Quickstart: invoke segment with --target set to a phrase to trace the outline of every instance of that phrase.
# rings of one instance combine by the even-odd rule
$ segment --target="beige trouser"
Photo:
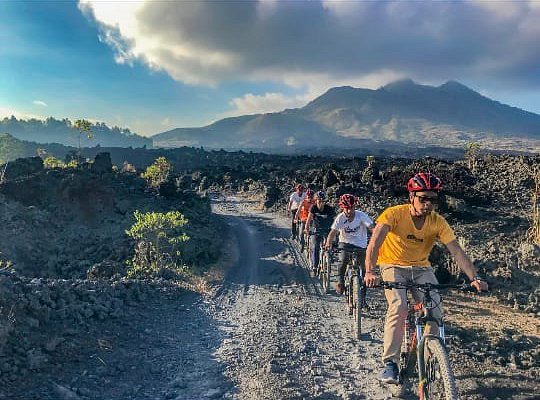
[[[408,313],[407,304],[407,295],[405,289],[393,289],[391,290],[384,290],[388,305],[384,330],[384,339],[383,362],[392,361],[399,363],[401,348],[404,332],[404,324]],[[426,283],[438,283],[431,267],[381,265],[381,274],[384,281],[391,282],[412,282],[421,284]],[[432,310],[432,316],[439,321],[442,315],[442,309],[438,292],[432,290],[431,295],[433,301],[433,305],[439,305]],[[436,323],[432,322],[427,324],[425,333],[438,334],[438,328]],[[423,301],[423,293],[416,290],[411,290],[412,295],[417,303]]]

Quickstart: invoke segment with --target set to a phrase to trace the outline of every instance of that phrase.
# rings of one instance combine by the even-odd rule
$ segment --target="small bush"
[[[57,168],[64,168],[66,165],[63,161],[51,155],[47,155],[44,160],[43,162],[44,168],[48,169]]]
[[[151,212],[142,213],[137,210],[134,212],[135,222],[130,229],[126,231],[126,234],[137,241],[134,255],[132,259],[129,263],[129,267],[127,273],[129,277],[146,277],[155,276],[161,274],[166,270],[173,270],[177,271],[184,268],[181,256],[180,248],[183,242],[190,240],[183,228],[189,222],[182,213],[175,211],[165,213]]]
[[[172,170],[172,164],[164,157],[158,157],[153,164],[148,167],[141,177],[146,180],[149,187],[153,189],[157,189],[162,183],[166,181],[169,175]]]

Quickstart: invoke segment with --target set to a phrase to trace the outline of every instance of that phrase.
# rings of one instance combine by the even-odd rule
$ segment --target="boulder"
[[[110,278],[117,274],[123,275],[126,271],[126,267],[122,264],[118,262],[106,260],[95,264],[87,270],[87,278],[92,280],[99,279],[104,279]]]
[[[91,172],[98,174],[102,174],[112,172],[112,166],[111,157],[109,152],[101,152],[96,155],[93,163],[90,168]]]
[[[6,164],[0,165],[0,174],[4,173],[3,174],[3,180],[14,180],[18,178],[28,176],[39,172],[44,169],[43,162],[42,158],[35,156],[37,157],[20,158]]]

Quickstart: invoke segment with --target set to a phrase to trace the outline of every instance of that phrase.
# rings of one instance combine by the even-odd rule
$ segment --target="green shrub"
[[[129,277],[148,277],[158,275],[167,269],[176,271],[181,270],[184,266],[182,261],[180,248],[183,242],[190,240],[183,228],[189,222],[180,211],[173,211],[165,213],[153,212],[142,213],[137,210],[134,212],[135,222],[130,229],[126,231],[126,234],[137,241],[134,255],[132,259],[129,263],[128,274]]]
[[[164,157],[158,157],[153,164],[148,167],[141,177],[146,180],[149,187],[155,189],[157,189],[161,184],[167,180],[169,174],[172,170],[172,164]]]
[[[43,162],[44,168],[48,169],[55,168],[62,168],[66,166],[64,162],[51,155],[47,155],[44,159]]]

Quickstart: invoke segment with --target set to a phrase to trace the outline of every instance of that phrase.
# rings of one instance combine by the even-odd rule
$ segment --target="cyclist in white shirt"
[[[292,239],[297,238],[298,231],[296,221],[296,214],[298,209],[305,198],[305,193],[303,184],[296,184],[296,191],[290,195],[287,210],[290,214],[291,218],[291,227]]]
[[[339,200],[339,206],[344,211],[337,215],[332,225],[331,230],[327,237],[326,248],[330,250],[335,236],[339,230],[339,250],[341,248],[339,262],[339,278],[336,289],[338,294],[342,294],[344,289],[344,278],[347,265],[351,257],[355,257],[357,265],[361,266],[363,271],[365,267],[365,253],[367,245],[367,231],[372,230],[374,226],[374,222],[366,213],[353,209],[357,203],[357,198],[351,194],[343,194]]]

